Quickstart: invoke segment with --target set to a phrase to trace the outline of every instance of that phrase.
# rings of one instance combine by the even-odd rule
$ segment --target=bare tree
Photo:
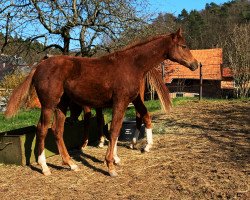
[[[10,0],[4,0],[0,2],[0,29],[1,33],[0,42],[0,50],[2,54],[6,54],[11,56],[20,57],[24,57],[28,54],[30,59],[30,64],[34,62],[34,52],[30,45],[24,39],[30,37],[29,33],[33,26],[28,24],[34,19],[29,18],[26,13],[29,13],[30,7],[30,2],[26,0]],[[38,44],[37,41],[33,42]]]
[[[18,8],[18,12],[14,19],[12,25],[16,31],[10,35],[17,35],[26,39],[29,39],[30,43],[37,41],[42,42],[45,47],[43,50],[52,49],[58,49],[64,54],[69,54],[69,52],[75,48],[79,51],[82,56],[92,56],[98,49],[103,48],[103,44],[100,38],[106,37],[112,40],[119,38],[120,33],[127,29],[127,28],[136,27],[144,21],[140,11],[144,9],[146,5],[146,1],[138,0],[71,0],[67,1],[61,0],[54,1],[46,0],[4,0],[0,2],[0,20],[6,24],[7,21],[2,18],[3,16],[7,17],[7,13],[15,13]]]
[[[236,86],[237,91],[237,96],[240,97],[247,97],[249,93],[250,83],[250,37],[249,39],[250,31],[250,24],[248,23],[246,24],[235,25],[232,30],[225,45],[225,53],[229,63],[229,67],[232,69]]]

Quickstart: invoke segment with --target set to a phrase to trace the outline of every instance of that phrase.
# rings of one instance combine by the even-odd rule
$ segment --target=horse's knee
[[[143,122],[144,122],[146,128],[148,129],[152,129],[151,117],[150,116],[148,112],[143,118]]]

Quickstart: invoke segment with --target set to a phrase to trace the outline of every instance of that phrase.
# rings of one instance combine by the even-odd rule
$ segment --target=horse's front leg
[[[136,110],[139,112],[140,116],[142,119],[145,125],[146,139],[147,137],[147,143],[143,150],[144,151],[148,153],[153,144],[152,129],[151,119],[149,114],[147,110],[147,109],[142,101],[141,97],[138,95],[136,99],[133,102],[134,105]]]
[[[125,111],[128,105],[129,101],[124,101],[124,98],[122,102],[118,102],[113,104],[113,113],[110,131],[111,132],[110,139],[108,147],[106,156],[106,160],[110,176],[115,177],[113,176],[117,176],[117,173],[115,169],[114,162],[114,155],[116,155],[116,151],[115,149],[117,144],[118,136],[119,136]]]

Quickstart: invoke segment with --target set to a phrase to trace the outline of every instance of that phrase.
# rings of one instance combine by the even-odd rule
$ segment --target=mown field
[[[0,164],[0,199],[128,199],[211,199],[250,199],[250,117],[249,113],[250,107],[250,100],[207,100],[201,101],[185,99],[174,103],[172,110],[169,114],[164,114],[156,108],[152,113],[152,117],[154,125],[154,146],[151,152],[141,154],[140,150],[145,141],[140,141],[135,151],[128,148],[129,143],[119,143],[118,152],[122,162],[117,168],[119,175],[116,179],[107,176],[107,168],[103,161],[107,146],[103,149],[92,147],[87,147],[83,155],[73,151],[70,153],[81,169],[78,173],[71,171],[67,167],[62,165],[60,156],[54,156],[47,159],[52,172],[51,176],[46,177],[42,175],[40,167],[35,163],[26,167]]]

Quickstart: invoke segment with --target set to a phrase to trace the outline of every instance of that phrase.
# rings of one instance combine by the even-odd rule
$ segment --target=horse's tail
[[[27,99],[30,92],[30,90],[32,86],[32,79],[34,74],[36,70],[36,68],[33,68],[29,75],[26,78],[18,87],[14,89],[11,95],[6,108],[5,115],[6,118],[10,118],[14,116],[18,111],[19,109]]]
[[[161,105],[162,108],[165,113],[169,112],[172,106],[170,95],[170,93],[168,89],[164,83],[161,76],[160,75],[158,71],[154,68],[153,69],[149,71],[148,75],[148,79],[151,86],[154,87],[158,95]]]

